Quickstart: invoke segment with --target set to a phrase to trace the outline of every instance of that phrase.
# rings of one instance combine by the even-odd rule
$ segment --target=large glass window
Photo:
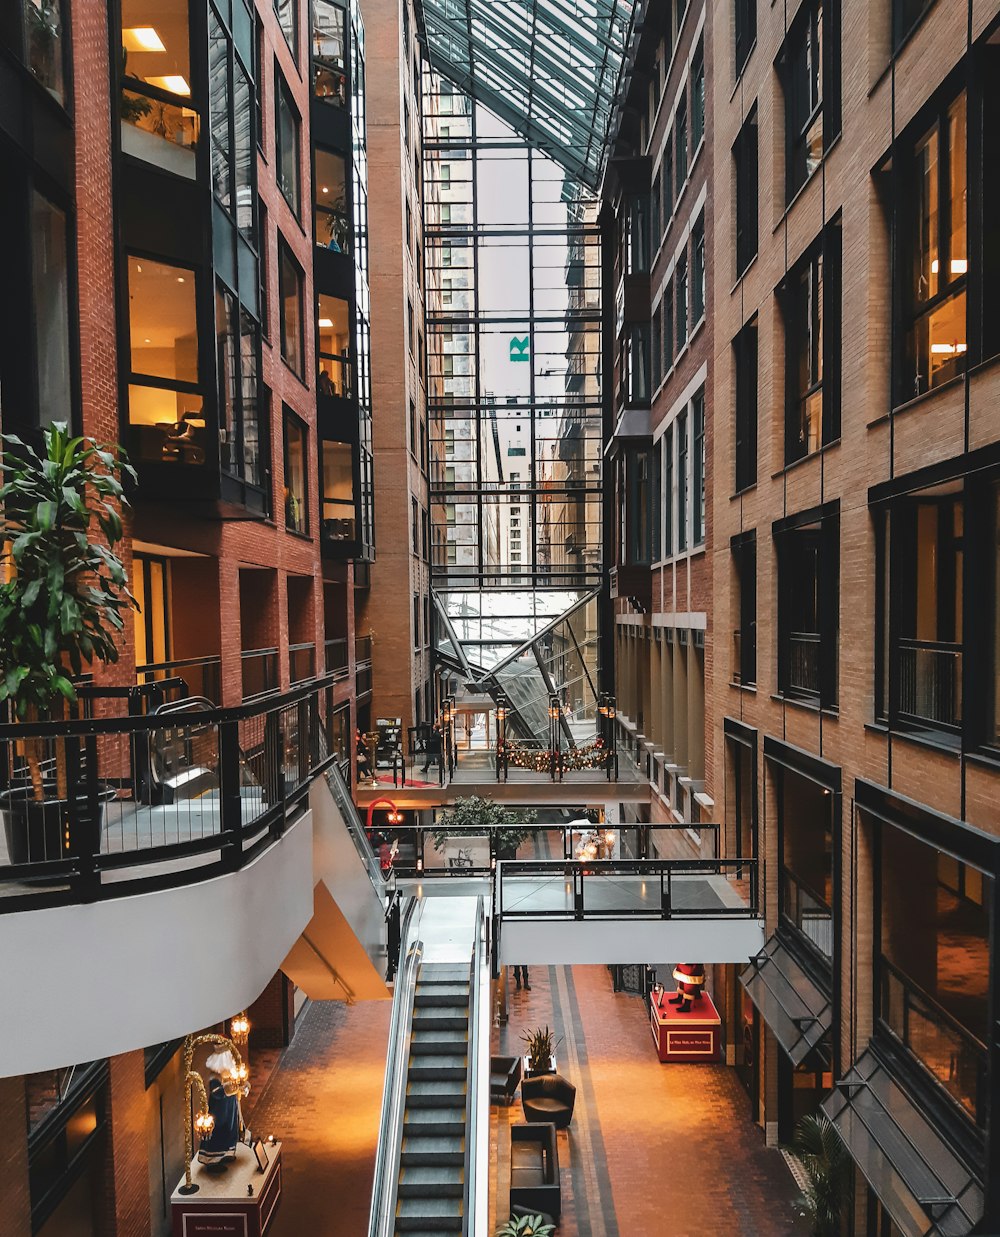
[[[313,0],[312,58],[313,62],[313,96],[339,107],[347,107],[346,52],[346,14],[343,8],[327,0]]]
[[[347,201],[346,161],[343,157],[318,146],[315,151],[314,199],[315,219],[314,226],[315,244],[336,252],[351,253],[351,222]]]
[[[735,489],[737,493],[755,484],[757,479],[758,359],[757,322],[756,318],[743,328],[733,341],[733,361],[735,372]]]
[[[786,168],[786,201],[790,201],[818,167],[825,149],[839,130],[839,0],[809,0],[801,8],[790,30],[783,53],[782,68],[785,102]]]
[[[832,708],[837,699],[839,620],[839,517],[831,515],[813,523],[784,530],[776,535],[778,554],[778,683],[781,693]]]
[[[298,0],[274,0],[274,9],[285,40],[295,60],[298,61]]]
[[[891,1032],[975,1122],[984,1125],[988,1111],[986,1103],[987,1045],[989,1036],[990,917],[995,893],[992,877],[890,824],[882,824],[879,866],[880,926],[880,961],[876,1002],[880,1026]]]
[[[732,543],[733,567],[736,581],[738,602],[734,634],[733,681],[743,685],[754,685],[757,679],[756,622],[756,536],[754,531],[740,536]]]
[[[65,214],[37,192],[33,192],[31,216],[32,264],[32,291],[35,326],[35,360],[37,379],[38,419],[40,424],[46,425],[56,421],[72,422],[68,282],[69,278]]]
[[[831,962],[833,954],[832,889],[832,869],[834,796],[830,790],[783,766],[775,766],[778,779],[780,848],[780,872],[779,905],[783,925],[789,927],[825,961]]]
[[[350,397],[352,392],[350,348],[350,326],[349,307],[347,301],[320,293],[317,298],[318,350],[318,390],[320,395]]]
[[[737,77],[741,74],[756,40],[756,0],[734,0],[735,72]]]
[[[276,145],[276,173],[279,187],[294,214],[298,217],[300,213],[300,118],[293,101],[290,89],[280,71],[275,69],[275,123]]]
[[[692,325],[699,323],[706,311],[706,259],[705,236],[705,217],[703,213],[695,223],[692,235],[692,285],[691,292],[692,314]]]
[[[300,377],[304,376],[303,303],[303,273],[283,238],[279,236],[279,301],[281,354],[288,365]]]
[[[322,441],[322,536],[329,541],[353,541],[355,537],[355,500],[353,474],[352,451],[350,444],[328,441]]]
[[[969,265],[967,210],[968,203],[967,162],[966,98],[964,93],[950,103],[920,137],[905,168],[901,199],[905,216],[898,268],[904,315],[901,346],[900,400],[906,400],[946,382],[965,370],[967,345],[966,288]]]
[[[692,151],[696,152],[705,132],[705,118],[706,96],[704,42],[700,41],[696,50],[692,63],[691,78],[691,139]]]
[[[65,93],[64,70],[65,46],[69,35],[62,0],[5,0],[12,7],[20,7],[23,23],[23,59],[36,78],[60,103],[64,103]]]
[[[196,176],[195,152],[199,135],[199,117],[192,104],[188,0],[122,0],[121,51],[122,86],[119,108],[123,152],[190,179]],[[210,20],[210,47],[217,54],[217,37],[223,37],[214,16]],[[210,72],[217,67],[217,60],[210,57]]]
[[[733,147],[736,211],[736,275],[741,276],[756,256],[758,248],[758,139],[757,110],[755,104],[741,130]]]
[[[262,486],[264,482],[264,462],[261,439],[263,416],[261,404],[260,361],[260,328],[247,310],[239,308],[232,292],[219,283],[216,292],[216,322],[217,354],[219,359],[220,463],[223,469],[255,485]]]
[[[676,513],[677,547],[680,552],[686,550],[688,545],[688,420],[686,411],[679,414],[676,420],[677,446],[677,509]]]
[[[705,485],[705,394],[703,389],[695,395],[692,404],[693,440],[692,475],[692,545],[697,546],[703,544],[705,537],[706,498]]]
[[[686,251],[680,255],[677,263],[674,280],[675,302],[676,350],[678,354],[686,345],[688,336],[689,300],[688,265]]]
[[[308,533],[308,492],[307,488],[308,466],[307,428],[286,406],[284,414],[284,505],[286,530],[303,534]]]
[[[210,5],[209,10],[209,102],[211,121],[211,155],[213,187],[216,198],[227,210],[231,208],[232,198],[232,166],[231,159],[229,79],[229,47],[227,35]]]

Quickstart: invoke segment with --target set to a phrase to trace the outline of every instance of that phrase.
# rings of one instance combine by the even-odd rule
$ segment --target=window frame
[[[292,249],[278,228],[277,233],[279,323],[279,349],[283,362],[293,374],[305,383],[306,361],[304,318],[305,292],[305,273]],[[294,365],[286,350],[287,329],[285,319],[286,290],[285,285],[285,267],[284,260],[287,256],[296,276],[296,282],[298,309],[298,334],[299,368]]]
[[[759,357],[758,319],[756,315],[743,326],[733,341],[735,405],[734,430],[734,493],[739,494],[757,485],[758,461],[758,393]]]
[[[826,711],[837,710],[839,697],[840,572],[840,521],[839,502],[775,522],[773,529],[778,572],[777,589],[777,679],[778,693],[786,699],[806,703]],[[815,631],[794,631],[791,625],[807,584],[801,554],[811,549],[815,560],[814,593]],[[816,644],[815,686],[793,681],[792,638],[797,638],[802,646]]]
[[[736,275],[737,281],[743,276],[757,256],[759,248],[759,152],[758,107],[756,99],[751,107],[732,147],[734,170],[734,206]]]
[[[279,191],[295,218],[301,222],[302,199],[302,171],[301,166],[302,120],[290,88],[275,58],[274,69],[275,179]],[[284,173],[284,159],[286,152],[282,136],[281,111],[283,104],[292,120],[294,131],[293,153],[294,181],[291,198],[286,191]]]
[[[284,488],[287,493],[291,494],[288,483],[289,435],[290,424],[301,432],[303,483],[302,505],[303,511],[303,522],[300,528],[290,527],[288,521],[288,497],[282,504],[285,520],[285,531],[301,537],[310,537],[311,519],[309,487],[310,471],[310,445],[309,425],[288,404],[282,403],[282,438],[283,450],[282,461]]]

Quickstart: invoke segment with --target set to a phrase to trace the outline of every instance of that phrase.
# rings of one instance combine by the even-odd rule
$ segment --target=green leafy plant
[[[547,1025],[543,1028],[537,1028],[533,1031],[526,1030],[521,1033],[520,1038],[527,1046],[527,1050],[529,1069],[533,1072],[548,1069],[556,1047],[559,1042],[554,1039],[554,1033]]]
[[[489,799],[477,796],[455,799],[451,808],[441,816],[433,833],[435,849],[442,850],[448,837],[491,834],[496,854],[501,858],[512,858],[523,841],[531,835],[532,829],[525,827],[535,821],[535,811],[509,809]]]
[[[555,1225],[544,1221],[541,1215],[527,1215],[519,1217],[512,1215],[505,1225],[497,1232],[496,1237],[550,1237],[555,1231]]]
[[[802,1200],[811,1221],[813,1237],[839,1237],[842,1218],[851,1196],[853,1182],[851,1157],[833,1123],[824,1116],[809,1115],[799,1121],[789,1150],[800,1162],[807,1181]]]
[[[69,436],[66,424],[57,422],[44,431],[44,456],[13,434],[2,437],[0,501],[3,505],[0,601],[0,701],[12,701],[17,718],[38,721],[77,699],[72,679],[95,662],[117,662],[124,613],[138,606],[128,588],[125,567],[113,550],[124,535],[119,511],[126,503],[118,473],[136,477],[119,447],[98,445],[91,439]],[[44,798],[39,745],[28,742],[26,753],[35,800]]]

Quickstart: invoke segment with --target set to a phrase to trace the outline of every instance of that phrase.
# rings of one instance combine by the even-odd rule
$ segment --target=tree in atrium
[[[851,1195],[853,1181],[851,1157],[836,1128],[826,1116],[808,1115],[798,1122],[790,1149],[801,1165],[806,1178],[803,1201],[812,1223],[812,1237],[840,1237],[842,1217]]]
[[[455,799],[451,808],[440,817],[433,834],[435,849],[442,850],[448,838],[457,836],[490,835],[493,852],[499,859],[514,858],[518,848],[533,832],[528,826],[535,822],[535,812],[529,809],[510,809],[489,799],[477,796]]]

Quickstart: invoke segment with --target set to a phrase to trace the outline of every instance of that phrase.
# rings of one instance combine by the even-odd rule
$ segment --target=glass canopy
[[[608,132],[633,19],[634,0],[422,0],[430,64],[469,96],[485,104],[525,139],[587,185],[596,187],[600,178]]]

